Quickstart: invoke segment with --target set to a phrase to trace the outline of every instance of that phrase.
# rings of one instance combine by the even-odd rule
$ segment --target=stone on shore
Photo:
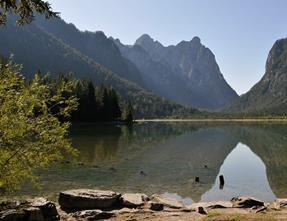
[[[204,215],[208,214],[207,213],[203,207],[198,207],[196,211],[198,213]]]
[[[8,209],[10,210],[1,211],[0,214],[0,221],[14,221],[23,220],[25,217],[25,213],[22,209],[21,211],[14,209]]]
[[[156,195],[156,194],[152,196],[152,200],[163,204],[164,206],[175,209],[180,209],[186,206],[180,201],[174,199],[168,198],[160,195]]]
[[[275,203],[277,203],[281,209],[281,207],[286,207],[287,205],[287,199],[279,198],[275,200]]]
[[[264,202],[261,201],[251,197],[241,196],[243,197],[235,197],[231,199],[231,201],[233,205],[233,207],[242,208],[255,208],[262,207],[264,206]]]
[[[153,201],[149,201],[148,203],[148,207],[150,210],[157,211],[162,211],[164,209],[164,205],[161,203]]]
[[[131,193],[126,193],[121,196],[122,205],[126,207],[129,207],[134,208],[143,206],[146,201],[148,201],[148,196],[144,194],[135,193],[137,194]]]
[[[50,201],[45,198],[41,197],[40,197],[28,201],[32,207],[40,209],[43,216],[45,220],[59,220],[59,216],[55,205],[54,203]]]
[[[21,220],[28,221],[55,221],[60,219],[56,208],[55,204],[51,202],[44,198],[36,198],[32,199],[28,199],[30,200],[19,202],[21,201],[8,202],[4,202],[1,204],[3,208],[1,209],[4,210],[0,212],[0,221],[23,221]]]
[[[60,193],[59,198],[59,203],[61,207],[61,208],[66,209],[77,211],[78,210],[108,209],[118,204],[121,194],[111,191],[107,191],[88,189],[74,189],[76,190],[71,190],[65,191]]]
[[[197,211],[198,207],[202,207],[206,209],[215,209],[232,208],[233,206],[233,204],[229,201],[212,201],[210,202],[194,203],[187,207],[188,208],[192,210],[193,211]]]
[[[108,219],[114,216],[114,214],[110,212],[102,211],[97,209],[95,210],[89,210],[79,211],[72,214],[72,218],[73,217],[77,220],[93,220]]]
[[[43,221],[45,220],[42,212],[41,209],[40,209],[36,207],[32,207],[24,209],[26,216],[28,221]]]

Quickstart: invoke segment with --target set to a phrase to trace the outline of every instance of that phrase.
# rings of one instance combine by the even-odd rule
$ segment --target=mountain
[[[92,55],[84,52],[84,50],[80,51],[54,34],[43,28],[42,24],[34,23],[21,27],[15,25],[15,18],[10,17],[6,26],[0,28],[0,52],[4,57],[8,57],[11,53],[14,54],[14,62],[23,64],[23,68],[22,72],[25,76],[30,77],[39,70],[43,73],[49,72],[53,75],[72,72],[79,78],[91,78],[96,85],[104,84],[111,85],[120,94],[123,99],[130,100],[133,104],[135,111],[135,116],[149,118],[164,117],[179,114],[192,114],[197,111],[193,109],[188,109],[158,96],[144,89],[138,84],[131,81],[116,73],[112,72],[110,68],[104,66],[98,63]]]
[[[146,87],[152,91],[186,106],[190,106],[207,109],[217,109],[236,100],[238,96],[235,91],[231,88],[225,80],[216,62],[214,54],[207,48],[203,45],[198,37],[194,37],[191,41],[183,41],[176,45],[165,47],[160,42],[153,40],[150,36],[145,34],[135,41],[135,45],[124,45],[118,40],[114,40],[124,57],[134,63],[141,72],[141,76]]]
[[[45,31],[51,34],[70,46],[106,67],[119,76],[143,86],[139,71],[134,64],[122,56],[120,51],[112,40],[108,39],[104,33],[100,31],[95,32],[91,32],[87,31],[83,32],[79,31],[73,24],[68,24],[64,21],[60,19],[51,19],[47,20],[39,16],[35,21],[36,25]]]
[[[225,108],[226,111],[233,112],[263,113],[276,114],[286,114],[287,102],[287,38],[283,39],[277,40],[270,51],[267,59],[266,66],[266,70],[264,75],[260,81],[256,85],[252,87],[250,91],[245,94],[241,96],[239,100],[231,105]]]

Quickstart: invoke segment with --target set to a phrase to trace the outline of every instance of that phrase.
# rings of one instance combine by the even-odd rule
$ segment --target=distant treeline
[[[50,85],[51,90],[59,90],[62,86],[64,82],[69,85],[69,94],[64,95],[67,97],[73,96],[77,97],[78,101],[78,105],[77,110],[73,112],[70,120],[73,122],[115,122],[113,121],[131,123],[133,120],[133,108],[130,102],[126,101],[121,101],[119,96],[117,92],[110,86],[102,85],[95,87],[92,81],[88,79],[77,79],[72,75],[60,74],[55,78],[48,76],[43,77],[45,83]],[[56,113],[56,109],[61,107],[61,104],[54,107]],[[38,75],[42,75],[39,72]]]

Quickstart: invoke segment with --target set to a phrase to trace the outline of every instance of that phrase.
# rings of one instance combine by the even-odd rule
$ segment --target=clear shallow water
[[[140,123],[132,127],[107,125],[76,125],[70,134],[74,145],[80,152],[79,160],[80,164],[73,166],[68,163],[63,163],[40,173],[40,189],[36,189],[27,184],[19,195],[46,195],[55,200],[59,191],[74,188],[91,188],[110,189],[123,192],[143,192],[149,194],[157,193],[179,199],[189,204],[193,202],[229,199],[234,196],[243,195],[250,195],[266,201],[271,201],[277,197],[287,197],[287,125],[283,124],[223,124],[175,123]],[[219,175],[224,175],[225,183],[223,190],[219,188]],[[197,184],[194,180],[197,175],[201,179]]]

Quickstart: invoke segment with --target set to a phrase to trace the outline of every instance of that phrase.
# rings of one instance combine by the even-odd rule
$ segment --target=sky
[[[287,37],[287,0],[83,0],[48,0],[51,4],[53,9],[60,12],[63,19],[68,23],[72,23],[81,30],[96,31],[102,31],[108,36],[112,36],[119,39],[126,44],[133,44],[137,38],[143,34],[147,34],[164,45],[175,45],[184,40],[190,41],[194,36],[200,37],[202,42],[206,47],[210,48],[215,55],[218,64],[227,82],[240,94],[246,93],[254,84],[260,80],[264,73],[266,60],[270,49],[276,40],[282,38]]]

